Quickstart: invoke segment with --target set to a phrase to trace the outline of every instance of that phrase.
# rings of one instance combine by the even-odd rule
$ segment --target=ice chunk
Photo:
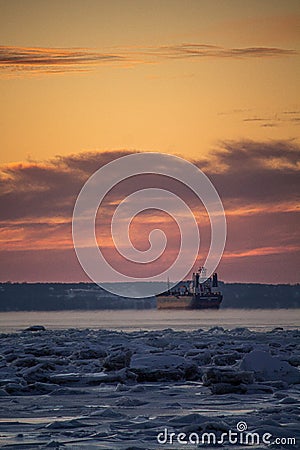
[[[240,368],[244,370],[252,371],[255,373],[255,377],[258,381],[271,380],[284,380],[289,384],[293,384],[300,383],[300,373],[297,369],[286,362],[281,360],[277,357],[272,356],[268,353],[264,351],[258,350],[254,350],[248,354],[246,354],[240,364]]]
[[[122,369],[126,367],[129,367],[132,354],[131,350],[127,349],[122,349],[111,353],[111,354],[106,357],[103,363],[103,367],[109,371],[118,370]]]
[[[51,429],[67,429],[72,428],[85,427],[90,425],[88,424],[87,424],[77,419],[70,419],[72,420],[55,421],[47,425],[46,424],[46,428]]]
[[[240,394],[244,394],[248,391],[247,390],[246,386],[243,384],[236,385],[228,383],[216,383],[218,384],[211,385],[210,388],[213,394],[220,395],[228,394],[233,393]]]
[[[281,399],[279,403],[282,404],[296,404],[298,403],[297,399],[290,397],[286,397],[282,399]]]
[[[173,418],[168,421],[168,424],[176,428],[187,425],[194,424],[201,424],[207,421],[207,417],[203,415],[195,413],[191,413],[191,414],[180,416]]]
[[[241,359],[241,355],[239,353],[235,352],[231,353],[227,353],[220,355],[215,355],[212,360],[214,364],[220,366],[233,365],[235,364],[237,360]]]
[[[204,385],[208,386],[213,385],[219,383],[225,383],[233,385],[250,384],[254,382],[253,373],[248,371],[242,371],[227,369],[215,368],[211,367],[204,373],[203,377],[203,381]]]
[[[134,407],[144,405],[148,403],[147,401],[143,401],[135,398],[125,397],[121,397],[116,401],[116,405],[118,406],[129,407]]]
[[[102,348],[98,348],[94,347],[93,348],[81,349],[75,352],[75,353],[71,356],[76,358],[85,360],[86,359],[93,359],[104,358],[107,356],[107,352]]]
[[[97,418],[98,416],[102,418],[103,419],[121,419],[127,416],[111,408],[108,408],[108,409],[97,411],[92,412],[90,416],[92,417],[96,416]]]
[[[29,331],[33,332],[42,331],[46,331],[46,328],[44,326],[40,325],[34,325],[32,326],[31,326],[25,329],[24,331]]]
[[[48,448],[54,448],[58,449],[61,448],[62,445],[65,445],[57,441],[53,440],[50,441],[43,447]]]
[[[131,362],[131,370],[138,375],[138,381],[156,381],[169,380],[192,379],[196,379],[199,375],[198,369],[197,365],[186,359],[184,357],[168,353],[162,353],[158,354],[151,354],[144,356],[134,355]]]

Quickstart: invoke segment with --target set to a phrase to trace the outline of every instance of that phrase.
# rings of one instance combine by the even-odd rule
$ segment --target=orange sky
[[[118,151],[153,151],[178,154],[197,163],[215,183],[228,214],[228,240],[225,254],[219,269],[222,279],[233,281],[297,282],[299,258],[299,137],[300,107],[299,103],[300,2],[289,0],[239,1],[115,0],[111,2],[84,0],[42,2],[38,0],[0,0],[0,57],[1,223],[0,240],[2,257],[1,280],[37,281],[50,280],[69,281],[85,279],[72,251],[70,225],[75,198],[82,184],[95,169],[119,155]]]

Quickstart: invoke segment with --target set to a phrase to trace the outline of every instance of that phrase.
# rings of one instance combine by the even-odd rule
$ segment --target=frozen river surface
[[[127,450],[202,448],[242,449],[287,448],[299,448],[299,434],[300,332],[295,329],[277,329],[262,331],[266,324],[256,332],[242,327],[227,329],[217,327],[201,329],[183,330],[185,321],[179,324],[177,315],[171,324],[177,323],[177,331],[170,328],[148,331],[123,331],[99,329],[61,329],[38,331],[25,331],[0,335],[1,340],[0,379],[0,448],[26,449],[45,448]],[[137,324],[130,322],[129,317],[123,328],[138,328]],[[114,328],[110,316],[110,328]],[[62,320],[55,326],[61,327]]]

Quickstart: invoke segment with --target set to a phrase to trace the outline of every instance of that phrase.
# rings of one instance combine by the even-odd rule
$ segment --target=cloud
[[[227,214],[228,236],[224,260],[225,268],[237,260],[255,261],[262,257],[268,266],[265,270],[270,271],[274,264],[268,259],[280,255],[290,265],[289,255],[299,255],[299,196],[300,174],[300,146],[294,141],[273,141],[265,142],[243,141],[227,141],[220,144],[218,148],[206,158],[202,157],[193,162],[207,174],[220,194]],[[114,159],[133,153],[128,151],[95,152],[97,151],[64,156],[58,156],[48,161],[7,164],[2,166],[0,172],[0,247],[4,255],[11,254],[20,255],[30,262],[30,252],[35,255],[32,260],[39,261],[42,254],[51,253],[51,261],[55,260],[55,253],[59,248],[61,261],[65,261],[62,251],[72,253],[71,219],[75,200],[84,183],[93,172]],[[206,254],[210,233],[209,223],[199,201],[188,189],[178,182],[171,183],[169,179],[151,175],[143,175],[138,184],[139,189],[150,187],[170,189],[182,198],[200,216],[202,254]],[[101,206],[101,225],[96,235],[102,239],[105,252],[113,259],[123,265],[111,248],[111,239],[104,226],[109,225],[116,206],[124,197],[138,189],[135,177],[123,182],[113,190]],[[152,212],[146,218],[147,226],[140,220],[136,220],[133,242],[140,249],[147,247],[148,235],[152,227],[157,227],[155,220],[164,228],[171,244],[171,257],[177,241],[177,228],[165,218]],[[5,279],[15,279],[5,267]],[[73,262],[76,278],[80,279],[77,265]],[[65,279],[72,279],[72,275],[67,268]],[[25,275],[18,275],[18,280],[26,279]],[[9,256],[11,267],[13,267],[12,256]],[[53,267],[49,273],[58,273]],[[34,274],[32,269],[23,272]],[[18,261],[19,272],[22,267]]]
[[[34,249],[59,249],[70,248],[70,235],[71,223],[70,218],[64,221],[52,220],[52,221],[46,218],[40,218],[38,222],[28,222],[16,221],[11,223],[7,222],[0,229],[0,246],[2,251],[10,251]]]
[[[214,184],[228,209],[245,209],[253,207],[254,213],[257,208],[266,206],[275,212],[286,207],[289,211],[299,202],[300,168],[300,146],[292,141],[274,141],[266,142],[244,141],[228,141],[220,144],[219,148],[210,154],[209,158],[193,161],[197,166],[207,174]],[[71,217],[72,211],[76,197],[85,182],[91,174],[104,165],[115,159],[132,153],[132,151],[120,151],[100,152],[94,151],[65,156],[58,156],[48,161],[5,164],[0,169],[0,221],[35,219],[41,217]],[[105,206],[113,208],[115,203],[119,201],[120,197],[136,190],[136,182],[130,179],[123,184],[121,189],[113,191],[109,202]],[[153,187],[153,181],[159,188],[168,188],[170,181],[164,178],[160,179],[152,175],[145,175],[142,180],[143,184],[138,187]],[[188,189],[178,183],[174,182],[174,189],[178,189],[181,195],[195,203],[195,199]]]
[[[204,57],[219,58],[232,58],[239,59],[257,57],[263,57],[261,58],[269,57],[288,56],[295,55],[297,52],[291,49],[284,49],[276,47],[255,47],[233,48],[226,48],[218,46],[194,43],[183,43],[178,45],[168,46],[162,46],[146,50],[144,54],[153,55],[158,55],[162,57],[179,59],[186,58],[200,58]]]
[[[211,154],[217,159],[218,165],[225,166],[225,172],[232,173],[248,172],[250,169],[254,171],[253,175],[264,171],[266,175],[271,171],[277,171],[282,172],[287,170],[289,176],[290,173],[299,172],[300,166],[300,146],[292,140],[283,140],[260,142],[248,140],[242,140],[238,141],[224,141],[220,144],[220,148]],[[209,171],[214,172],[214,164],[208,164]],[[276,165],[271,163],[276,160]]]
[[[300,110],[291,110],[287,111],[285,111],[281,114],[292,115],[300,115]]]
[[[26,218],[51,217],[71,217],[76,197],[85,182],[92,173],[102,166],[122,155],[123,156],[132,152],[117,152],[88,152],[77,155],[59,156],[48,161],[44,162],[37,162],[15,163],[3,165],[0,169],[0,186],[1,190],[0,199],[0,221],[11,220],[18,220]]]
[[[295,125],[298,125],[300,121],[300,113],[296,111],[293,111],[289,112],[284,112],[271,115],[267,116],[258,116],[246,117],[242,119],[243,122],[256,123],[256,122],[262,127],[275,127],[280,125],[283,123],[287,123]]]
[[[0,67],[3,71],[8,70],[16,72],[30,71],[34,72],[55,73],[62,73],[72,71],[90,70],[95,65],[120,62],[124,60],[124,56],[118,54],[95,52],[90,49],[78,48],[48,48],[26,47],[22,47],[0,46]]]
[[[281,254],[285,254],[288,252],[299,252],[300,250],[300,246],[289,246],[291,247],[283,246],[276,246],[272,247],[259,247],[253,248],[249,250],[236,251],[229,253],[231,252],[225,252],[223,256],[223,258],[240,258],[256,256],[261,256]]]
[[[234,202],[238,205],[244,207],[251,204],[259,205],[282,204],[282,208],[286,204],[299,202],[300,168],[300,146],[292,141],[275,141],[265,142],[243,141],[230,141],[222,143],[222,147],[212,154],[209,160],[201,160],[196,162],[199,167],[206,171],[220,193],[225,202]]]
[[[276,113],[268,111],[262,111],[258,114],[249,115],[254,110],[248,109],[232,109],[234,110],[218,112],[218,115],[227,116],[234,116],[246,125],[252,126],[267,127],[278,127],[285,124],[291,125],[298,126],[300,122],[300,112],[298,109],[286,111],[277,111]]]
[[[100,51],[90,48],[52,48],[0,46],[0,71],[4,74],[12,74],[16,75],[29,74],[54,74],[74,72],[85,72],[94,69],[98,66],[110,64],[127,66],[137,64],[157,63],[171,59],[230,58],[238,59],[253,58],[264,58],[288,56],[292,56],[297,54],[296,50],[273,47],[258,47],[228,48],[212,45],[197,43],[183,43],[171,46],[161,46],[145,48],[116,48],[114,52],[108,51]]]

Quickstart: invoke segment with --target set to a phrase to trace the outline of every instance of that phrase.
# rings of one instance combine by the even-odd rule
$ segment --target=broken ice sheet
[[[227,428],[235,430],[238,421],[246,421],[249,430],[299,438],[299,418],[297,407],[299,400],[299,367],[300,358],[299,341],[300,333],[296,330],[276,330],[272,332],[255,332],[244,328],[226,330],[219,327],[208,331],[198,330],[188,332],[169,329],[149,332],[137,331],[130,333],[102,330],[65,330],[1,334],[0,387],[0,442],[3,448],[29,448],[64,445],[65,449],[126,449],[130,448],[157,449],[157,435],[165,427],[169,427],[176,432],[192,430],[214,430],[218,433]],[[175,444],[171,448],[182,448]]]

